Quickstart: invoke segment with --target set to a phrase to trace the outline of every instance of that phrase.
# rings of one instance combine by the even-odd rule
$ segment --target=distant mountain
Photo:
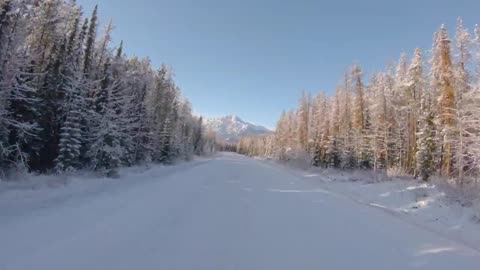
[[[218,139],[226,141],[226,142],[235,143],[242,137],[247,136],[253,136],[264,135],[272,133],[272,131],[265,127],[260,125],[257,125],[244,121],[237,116],[233,115],[222,117],[221,118],[207,119],[205,122],[205,126],[214,130],[217,134]]]

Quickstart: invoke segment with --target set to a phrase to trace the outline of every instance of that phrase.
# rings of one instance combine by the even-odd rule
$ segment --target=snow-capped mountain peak
[[[263,126],[250,123],[243,120],[239,117],[235,115],[229,115],[219,118],[207,119],[205,124],[207,128],[210,128],[216,132],[219,139],[229,142],[233,143],[238,141],[241,137],[246,136],[251,136],[264,135],[273,132],[267,128]]]

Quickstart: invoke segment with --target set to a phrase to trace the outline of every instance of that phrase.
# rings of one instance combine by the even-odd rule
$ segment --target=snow
[[[418,226],[442,236],[464,244],[480,252],[480,211],[474,206],[465,207],[469,204],[461,201],[465,194],[455,194],[456,190],[451,190],[441,181],[430,183],[426,183],[406,177],[402,178],[385,178],[375,179],[374,173],[358,171],[351,173],[329,169],[325,170],[316,168],[311,168],[307,170],[301,170],[288,166],[289,170],[297,176],[316,183],[323,189],[363,205],[379,208],[411,224]]]
[[[260,135],[271,134],[272,131],[263,126],[247,122],[243,120],[240,117],[233,115],[218,118],[206,119],[205,126],[215,131],[215,132],[219,138],[228,142],[237,142],[241,137],[246,136]]]
[[[411,222],[440,234],[445,237],[461,242],[474,248],[480,251],[480,220],[475,208],[462,206],[454,197],[450,197],[443,190],[438,188],[436,184],[422,184],[412,180],[393,180],[395,181],[370,185],[366,185],[361,192],[361,198],[358,191],[356,197],[365,202],[374,202],[400,215]],[[356,186],[361,186],[361,184],[354,184],[348,188],[349,194],[353,194],[352,189]],[[346,186],[341,185],[342,190],[345,190]]]
[[[0,269],[117,269],[307,269],[463,269],[480,269],[480,254],[472,238],[472,243],[463,242],[461,238],[451,237],[433,230],[425,218],[411,219],[396,208],[398,204],[420,216],[420,209],[430,209],[436,202],[425,201],[425,208],[412,209],[405,205],[413,191],[423,188],[412,183],[402,186],[394,181],[389,183],[366,184],[361,182],[333,181],[315,172],[295,171],[278,165],[233,154],[221,154],[212,158],[168,167],[136,168],[121,172],[120,179],[75,179],[66,181],[69,185],[52,188],[47,185],[39,185],[34,189],[26,190],[30,183],[22,184],[0,183]],[[461,227],[465,236],[478,233],[478,227]]]

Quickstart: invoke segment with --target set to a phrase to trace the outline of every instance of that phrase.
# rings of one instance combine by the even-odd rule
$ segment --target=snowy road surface
[[[359,204],[321,189],[318,182],[298,178],[283,168],[233,154],[221,154],[214,159],[188,166],[162,177],[145,176],[127,180],[118,187],[79,198],[75,196],[28,210],[24,209],[17,214],[0,209],[0,269],[88,270],[127,269],[203,270],[256,269],[260,270],[347,269],[385,270],[406,269],[480,269],[480,256],[479,252],[408,223],[379,209]]]

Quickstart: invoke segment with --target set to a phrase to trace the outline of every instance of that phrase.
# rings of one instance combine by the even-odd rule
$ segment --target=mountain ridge
[[[261,125],[254,124],[243,120],[239,117],[235,115],[229,115],[221,117],[206,119],[205,122],[205,126],[211,129],[216,132],[218,139],[230,143],[236,143],[241,137],[248,136],[256,136],[265,135],[273,133],[273,131]]]

